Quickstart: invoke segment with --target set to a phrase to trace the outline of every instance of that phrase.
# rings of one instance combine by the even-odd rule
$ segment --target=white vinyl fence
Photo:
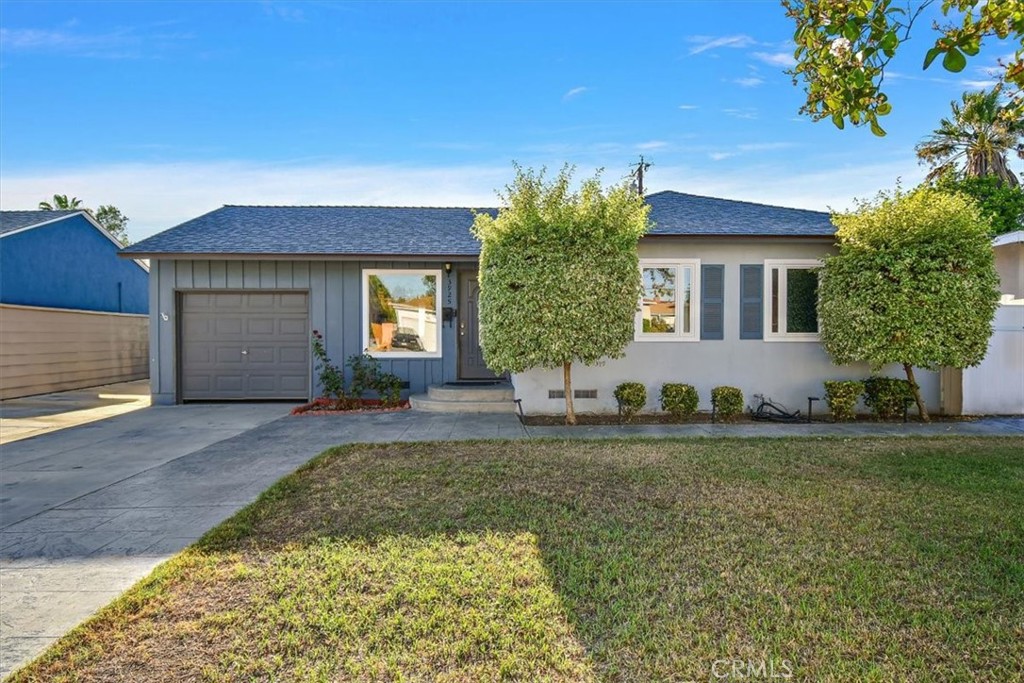
[[[993,332],[985,359],[978,367],[964,369],[962,377],[963,415],[1024,415],[1024,299],[1006,299],[998,308],[993,324]]]

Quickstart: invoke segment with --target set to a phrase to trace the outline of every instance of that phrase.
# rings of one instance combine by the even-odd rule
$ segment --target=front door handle
[[[244,355],[248,355],[248,351],[247,349],[243,349],[241,352],[241,355],[246,356]]]

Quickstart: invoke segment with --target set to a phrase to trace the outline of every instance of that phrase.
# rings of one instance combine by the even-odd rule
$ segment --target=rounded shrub
[[[625,382],[618,385],[613,393],[618,403],[621,415],[627,419],[630,418],[642,409],[646,405],[647,397],[646,387],[641,383],[637,382]]]
[[[744,401],[743,393],[739,388],[728,386],[719,386],[712,389],[711,399],[717,416],[723,419],[729,419],[739,414],[743,411]]]
[[[901,415],[907,402],[913,401],[913,392],[908,380],[895,378],[874,376],[864,380],[864,402],[878,418],[887,419]]]
[[[856,403],[865,390],[864,382],[854,380],[842,381],[824,381],[825,395],[830,411],[835,421],[848,421],[854,419]]]
[[[660,397],[661,410],[668,412],[675,418],[681,420],[694,414],[697,410],[699,402],[698,394],[693,385],[677,383],[664,383],[661,388]]]
[[[384,407],[397,407],[401,401],[401,392],[402,382],[401,378],[394,374],[382,372],[377,374],[374,380],[374,386]]]

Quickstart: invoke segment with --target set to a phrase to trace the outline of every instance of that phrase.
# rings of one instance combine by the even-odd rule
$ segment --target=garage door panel
[[[277,355],[275,347],[262,347],[248,346],[248,362],[251,366],[262,365],[276,365],[277,361]]]
[[[242,307],[244,303],[245,295],[241,293],[217,293],[212,296],[211,307],[221,310],[236,310]],[[189,298],[194,295],[188,294]]]
[[[184,395],[210,393],[212,376],[206,375],[193,374],[183,377],[183,391]]]
[[[181,366],[182,400],[216,399],[277,398],[306,398],[309,394],[308,294],[269,292],[183,293],[181,307]]]
[[[225,316],[216,318],[214,326],[214,336],[219,339],[238,337],[242,336],[244,322],[242,318],[233,315],[231,316]]]
[[[231,365],[240,366],[244,361],[244,356],[242,353],[242,349],[236,346],[219,346],[214,348],[215,360],[216,364],[224,366],[224,365],[231,366]]]
[[[219,374],[214,377],[214,385],[216,392],[229,395],[241,393],[244,387],[244,379],[241,375],[225,374]]]
[[[182,321],[183,333],[190,338],[211,338],[215,336],[213,333],[213,326],[214,318],[199,314],[192,314],[190,315],[183,315]]]
[[[287,363],[291,363],[306,364],[308,360],[308,350],[304,347],[282,347],[279,351],[279,360],[282,364]]]
[[[211,363],[213,350],[210,346],[204,345],[190,345],[183,348],[183,364],[195,366],[199,365],[206,365]]]
[[[287,390],[297,392],[301,391],[305,391],[306,385],[306,377],[304,373],[303,374],[290,376],[286,375],[281,377],[281,386]]]
[[[300,313],[304,316],[307,309],[307,300],[305,294],[289,293],[279,294],[279,308],[283,310],[291,310]]]
[[[207,294],[191,294],[183,301],[182,310],[183,313],[207,311],[212,308],[212,296]]]
[[[266,393],[273,392],[278,385],[277,382],[278,378],[273,375],[265,375],[249,374],[249,390],[254,393]]]
[[[271,293],[262,294],[258,293],[248,294],[248,305],[251,310],[258,311],[274,311],[281,310],[279,303],[279,295]]]
[[[259,318],[250,318],[247,322],[247,327],[246,331],[249,340],[255,337],[274,337],[276,328],[275,319],[271,317],[261,317]]]
[[[278,335],[283,336],[300,337],[305,339],[307,326],[307,322],[305,318],[282,318],[278,320]]]

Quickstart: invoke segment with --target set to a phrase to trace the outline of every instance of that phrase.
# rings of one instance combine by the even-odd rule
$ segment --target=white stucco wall
[[[702,264],[725,264],[725,323],[723,340],[684,342],[631,342],[624,357],[595,367],[573,366],[573,389],[597,391],[598,399],[574,399],[578,412],[616,412],[613,389],[623,381],[640,381],[648,387],[648,411],[658,410],[658,396],[663,382],[680,382],[694,385],[700,395],[700,410],[710,410],[710,389],[721,384],[739,387],[750,402],[754,393],[762,393],[794,409],[806,410],[808,396],[823,396],[823,381],[833,379],[863,379],[871,374],[867,365],[835,366],[817,341],[740,340],[739,335],[739,290],[740,264],[760,264],[767,259],[815,259],[835,250],[830,240],[788,239],[750,239],[649,238],[640,243],[640,258],[699,258]],[[549,390],[562,390],[561,369],[529,371],[511,378],[526,414],[555,414],[564,412],[564,399],[548,399]],[[928,407],[937,410],[939,395],[938,373],[916,370],[916,376]],[[904,377],[901,366],[884,367],[882,374]],[[814,409],[823,413],[828,410],[822,400]]]
[[[1017,299],[1024,299],[1024,243],[1019,241],[996,245],[993,250],[996,268],[1000,278],[1000,291],[1005,295],[1012,295]]]

